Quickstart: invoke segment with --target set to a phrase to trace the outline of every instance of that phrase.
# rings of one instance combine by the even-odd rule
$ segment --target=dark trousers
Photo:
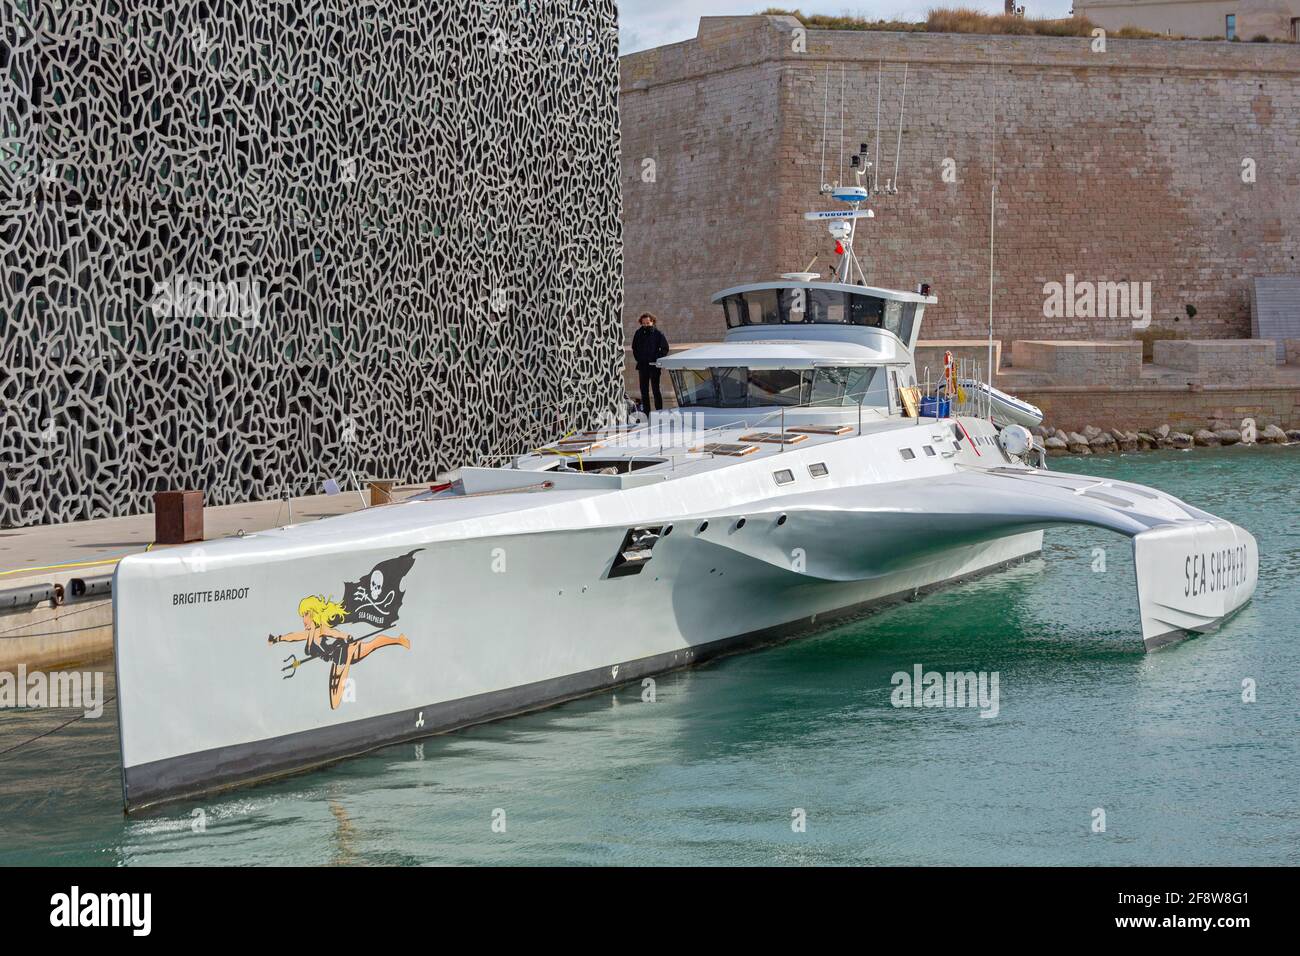
[[[653,389],[655,410],[663,410],[663,402],[660,385],[661,371],[660,367],[639,368],[639,377],[642,408],[648,417],[651,411],[650,404],[650,393]]]

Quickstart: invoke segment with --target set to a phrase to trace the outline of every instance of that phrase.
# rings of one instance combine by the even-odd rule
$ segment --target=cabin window
[[[889,300],[884,303],[884,311],[882,324],[883,328],[902,338],[902,321],[903,303],[895,300]]]
[[[750,370],[748,386],[748,405],[753,406],[790,406],[799,405],[802,400],[807,378],[812,378],[812,370]]]
[[[828,475],[828,466],[824,463],[812,463],[808,465],[808,470],[811,477],[816,478],[824,477]]]
[[[683,406],[715,406],[717,402],[717,390],[711,369],[683,369],[681,370],[672,370],[671,375],[678,403]]]
[[[877,327],[881,325],[884,309],[884,300],[879,298],[861,295],[854,295],[849,297],[849,324]]]
[[[930,445],[924,445],[923,449],[927,457],[932,457],[936,456],[936,452],[934,448]]]
[[[763,324],[778,324],[787,320],[783,315],[780,293],[786,290],[770,289],[763,289],[727,297],[724,302],[729,327]]]
[[[783,485],[791,483],[795,480],[792,470],[784,469],[773,473],[774,480],[779,485]]]
[[[903,343],[910,348],[915,324],[924,308],[916,303],[901,303],[902,307],[901,328],[899,336]]]
[[[846,318],[845,313],[845,294],[823,290],[809,290],[806,296],[807,306],[804,321],[811,323],[828,323],[843,324]]]
[[[871,389],[871,385],[880,369],[876,367],[830,367],[815,369],[806,404],[813,406],[841,406],[863,403]]]
[[[913,460],[916,456],[914,451],[909,448],[900,448],[900,454],[903,460]]]
[[[747,377],[748,369],[743,367],[713,368],[716,385],[717,404],[722,407],[744,407],[747,403]]]

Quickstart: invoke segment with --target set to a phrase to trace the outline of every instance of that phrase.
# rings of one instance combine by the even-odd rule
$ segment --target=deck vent
[[[810,476],[814,478],[824,477],[828,475],[828,468],[826,464],[818,462],[809,464],[808,469]]]
[[[696,534],[701,534],[705,532],[708,528],[709,524],[708,520],[703,520],[696,530]]]
[[[739,530],[744,528],[748,520],[744,517],[740,517],[735,524],[735,529]]]
[[[776,524],[778,527],[784,525],[788,519],[787,513],[781,513],[777,519]]]
[[[916,456],[915,452],[910,448],[900,448],[899,451],[903,460],[913,460]]]
[[[628,529],[614,558],[608,577],[612,578],[636,574],[640,573],[651,558],[653,549],[660,538],[663,529],[661,525],[652,527],[636,527]]]

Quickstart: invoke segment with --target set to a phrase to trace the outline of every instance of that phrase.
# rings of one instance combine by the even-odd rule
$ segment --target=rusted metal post
[[[204,500],[202,491],[162,491],[154,494],[155,520],[155,530],[154,539],[156,544],[181,544],[204,540],[204,524],[203,520]]]

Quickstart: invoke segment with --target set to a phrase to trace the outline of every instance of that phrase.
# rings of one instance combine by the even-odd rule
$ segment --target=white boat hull
[[[1030,470],[1005,458],[989,422],[965,419],[824,440],[656,482],[611,487],[620,477],[555,477],[550,490],[414,501],[277,531],[136,555],[121,561],[114,581],[115,633],[125,800],[128,809],[289,772],[388,744],[538,707],[793,634],[849,610],[896,600],[1025,558],[1040,551],[1043,528],[1066,523],[1092,523],[1136,538],[1144,639],[1153,647],[1180,629],[1205,630],[1250,598],[1258,559],[1249,533],[1145,488]],[[330,692],[331,661],[306,656],[301,638],[271,645],[266,638],[303,630],[300,601],[313,598],[361,602],[341,628],[369,653],[340,673],[337,696]],[[611,575],[629,528],[663,526],[649,560],[634,575]],[[1209,554],[1213,574],[1182,597],[1184,552]],[[387,579],[374,598],[384,617],[376,628],[366,624],[367,590],[382,567]],[[533,482],[536,473],[502,470],[481,479]],[[773,472],[785,468],[797,479],[778,487]],[[812,477],[814,462],[826,465],[826,477]]]

